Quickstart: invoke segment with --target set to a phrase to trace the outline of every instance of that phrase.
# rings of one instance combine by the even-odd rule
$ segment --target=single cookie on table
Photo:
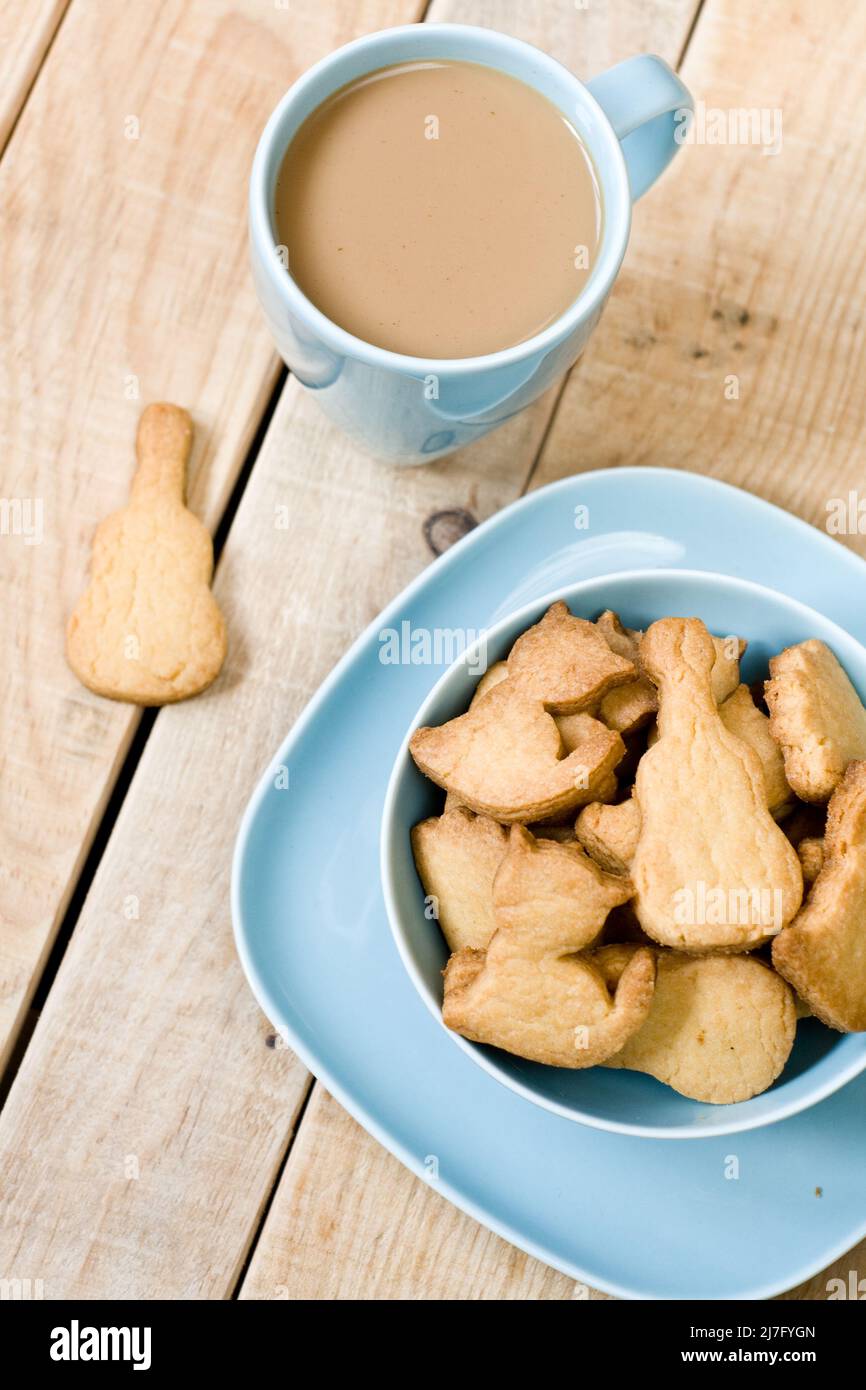
[[[645,670],[640,657],[641,631],[624,627],[618,615],[607,609],[596,622],[614,652],[632,661],[638,674],[636,679],[612,690],[604,696],[599,707],[599,718],[622,734],[632,733],[650,723],[658,707],[657,689]],[[713,637],[716,655],[711,677],[713,693],[718,703],[728,699],[739,683],[739,662],[748,644],[738,637]]]
[[[691,951],[752,949],[789,922],[801,904],[803,883],[797,854],[770,814],[763,768],[753,749],[727,729],[719,713],[710,678],[717,652],[706,628],[698,618],[667,618],[652,624],[643,639],[640,657],[659,690],[658,742],[640,759],[634,793],[640,814],[640,833],[630,872],[635,886],[635,911],[644,930],[662,944]]]
[[[673,951],[656,950],[656,985],[647,1019],[616,1055],[606,1060],[604,1065],[647,1073],[694,1100],[717,1105],[748,1100],[771,1086],[786,1065],[795,1039],[797,1014],[793,992],[771,968],[752,955],[692,956]],[[604,946],[590,954],[611,989],[641,947],[624,944]]]
[[[633,796],[615,805],[593,803],[582,809],[578,816],[575,826],[576,837],[585,850],[602,869],[610,873],[628,874],[637,848],[640,830],[640,810]]]
[[[427,897],[432,899],[439,925],[452,952],[465,948],[484,949],[495,929],[493,910],[493,880],[507,849],[508,835],[504,828],[488,817],[477,815],[465,808],[458,808],[421,822],[412,829],[411,838],[416,867]]]
[[[849,762],[866,758],[866,712],[849,678],[832,651],[820,640],[810,639],[787,649],[770,661],[771,676],[765,687],[766,700],[770,713],[770,731],[782,750],[787,780],[798,797],[807,802],[825,803],[838,785]]]
[[[565,756],[561,736],[552,715],[546,711],[541,700],[525,693],[519,682],[508,679],[496,686],[464,714],[438,727],[418,729],[410,740],[410,752],[421,771],[471,809],[500,821],[529,823],[550,818],[597,799],[597,791],[622,757],[625,748],[619,735],[601,726],[574,752]]]
[[[443,1020],[448,1027],[466,1037],[548,1065],[578,1068],[591,1066],[618,1051],[648,1015],[653,992],[655,961],[650,949],[637,950],[611,994],[600,972],[580,951],[597,938],[611,909],[626,900],[631,885],[602,873],[579,848],[537,841],[522,827],[511,828],[508,851],[494,881],[494,907],[497,929],[485,951],[461,950],[452,956],[446,969]]]
[[[100,523],[94,539],[91,582],[68,621],[66,645],[68,662],[78,679],[97,694],[141,705],[161,705],[190,698],[210,685],[220,671],[226,654],[226,626],[209,586],[213,570],[213,547],[207,528],[185,507],[185,473],[193,435],[191,418],[185,410],[170,404],[152,404],[142,413],[135,442],[138,461],[129,504]]]
[[[507,661],[509,680],[519,682],[524,692],[542,700],[546,709],[553,714],[573,714],[594,706],[607,690],[634,678],[635,670],[632,662],[616,655],[610,648],[595,624],[572,615],[564,602],[558,601],[549,608],[542,619],[515,641]]]
[[[823,865],[799,914],[773,941],[772,956],[775,968],[794,988],[818,1018],[831,1027],[844,1032],[866,1030],[866,761],[851,762],[830,801],[823,847]]]
[[[793,808],[795,799],[785,774],[785,764],[779,747],[771,733],[769,718],[756,706],[749,687],[741,683],[736,689],[719,707],[722,720],[728,730],[745,741],[756,753],[760,761],[767,789],[769,810],[775,819],[781,819]]]

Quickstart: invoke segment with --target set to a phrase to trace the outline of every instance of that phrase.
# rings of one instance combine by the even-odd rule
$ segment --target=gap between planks
[[[3,30],[3,44],[7,57],[6,65],[0,66],[0,161],[9,144],[65,18],[72,0],[41,0],[41,14],[36,16],[18,0],[0,0],[0,26],[7,25]],[[19,59],[18,72],[13,71],[17,54]]]

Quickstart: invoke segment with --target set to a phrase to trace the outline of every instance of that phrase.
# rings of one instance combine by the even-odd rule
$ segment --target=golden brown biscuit
[[[563,757],[562,739],[552,716],[546,712],[541,701],[525,693],[518,682],[509,679],[496,686],[464,714],[439,727],[417,729],[410,742],[410,751],[420,770],[469,808],[503,822],[530,822],[547,819],[596,799],[596,788],[613,769],[625,750],[620,736],[601,727],[574,752]]]
[[[417,871],[451,952],[464,948],[485,949],[495,929],[493,910],[493,880],[507,849],[508,836],[504,828],[488,817],[478,816],[462,807],[419,823],[410,832]]]
[[[767,789],[769,809],[774,818],[781,819],[794,805],[794,795],[786,779],[784,760],[778,745],[771,734],[769,718],[756,706],[748,686],[742,683],[719,707],[721,718],[729,731],[741,738],[753,748],[760,760]]]
[[[501,661],[492,665],[480,678],[468,708],[473,708],[483,697],[487,693],[507,677],[507,662]],[[456,809],[463,804],[454,793],[448,792],[443,806],[446,812]]]
[[[445,973],[443,1021],[461,1035],[545,1064],[575,1068],[589,1067],[616,1051],[647,1016],[652,996],[655,965],[651,950],[639,949],[622,974],[612,998],[599,971],[577,952],[597,937],[611,908],[624,901],[630,886],[601,872],[580,849],[535,840],[525,829],[515,826],[511,831],[508,851],[494,882],[494,905],[498,928],[485,951],[462,951],[452,956]]]
[[[668,618],[652,624],[642,641],[642,662],[659,689],[659,739],[640,761],[634,791],[641,817],[640,836],[630,871],[635,887],[635,911],[644,930],[661,944],[692,950],[749,950],[788,923],[797,911],[802,897],[802,876],[796,853],[768,812],[766,786],[760,761],[752,748],[727,730],[719,714],[710,679],[716,651],[704,624],[698,619]]]
[[[542,619],[515,641],[508,659],[509,678],[520,682],[524,692],[544,702],[545,709],[554,714],[572,714],[594,705],[609,688],[634,678],[634,663],[613,653],[596,625],[572,615],[564,602],[556,602],[549,608]]]
[[[785,650],[770,661],[771,677],[765,688],[772,735],[782,749],[787,779],[794,792],[805,802],[826,802],[838,784],[849,761],[866,758],[866,711],[847,675],[830,649],[822,641],[810,639]]]
[[[635,799],[631,797],[616,805],[593,803],[582,809],[578,816],[575,826],[576,837],[586,851],[601,868],[610,873],[628,874],[637,846],[640,830],[640,812]]]
[[[796,1037],[796,1011],[793,993],[769,967],[752,955],[697,956],[662,950],[657,952],[656,987],[647,1019],[617,1054],[603,1064],[648,1073],[693,1100],[715,1104],[733,1103],[749,1099],[769,1088],[784,1068]],[[622,971],[641,948],[626,944],[601,947],[590,956],[613,989]]]
[[[824,866],[824,842],[823,837],[803,837],[796,848],[800,861],[805,885],[812,886]]]
[[[711,672],[711,684],[713,696],[717,704],[724,702],[736,689],[740,680],[740,660],[748,645],[745,640],[732,635],[727,637],[711,636],[715,651],[715,657]]]
[[[592,739],[597,739],[607,727],[588,713],[579,712],[575,714],[554,716],[561,737],[565,756],[572,753]],[[508,668],[506,662],[497,662],[481,677],[469,707],[473,708],[483,696],[508,677]],[[611,773],[595,788],[599,800],[612,800],[616,795],[618,784],[615,774]],[[446,795],[445,810],[451,810],[462,803],[453,793]],[[573,832],[573,827],[570,819],[566,823]]]
[[[772,954],[774,966],[796,990],[818,1018],[839,1031],[866,1031],[866,761],[851,762],[830,801],[824,843],[824,863],[797,918],[774,940]]]
[[[475,704],[487,693],[507,678],[508,670],[506,661],[499,661],[490,666],[480,678],[472,699],[470,707]]]
[[[625,628],[616,614],[607,609],[596,622],[614,653],[633,661],[638,672],[637,679],[609,691],[599,705],[599,717],[610,727],[624,734],[636,731],[650,722],[658,707],[656,687],[643,669],[640,655],[641,631]],[[718,704],[729,698],[739,682],[739,661],[746,648],[746,642],[736,637],[713,637],[716,655],[711,677],[714,696]]]
[[[192,441],[192,425],[188,412],[171,404],[149,406],[140,417],[136,446],[138,461],[129,504],[101,522],[94,538],[91,583],[71,615],[67,630],[67,658],[78,679],[97,694],[142,705],[160,705],[185,699],[205,689],[218,675],[226,653],[225,624],[209,587],[213,568],[212,541],[204,525],[184,506],[186,465]]]
[[[556,725],[561,737],[564,750],[567,755],[579,748],[589,740],[597,736],[607,728],[602,722],[586,712],[579,712],[574,714],[554,716]]]
[[[602,930],[607,911],[631,897],[631,885],[627,880],[604,874],[587,856],[580,846],[536,839],[525,827],[513,826],[507,838],[507,849],[498,867],[492,894],[497,925],[513,932],[555,944],[565,940],[575,952],[591,945]]]
[[[632,733],[651,721],[657,709],[656,689],[646,676],[640,672],[639,655],[641,632],[624,627],[617,613],[607,610],[598,619],[596,625],[615,654],[633,663],[638,674],[636,678],[609,691],[602,699],[599,709],[599,717],[610,727],[623,734]]]

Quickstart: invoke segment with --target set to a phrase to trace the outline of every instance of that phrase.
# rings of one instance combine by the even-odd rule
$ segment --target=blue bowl
[[[820,1101],[866,1068],[866,1034],[840,1035],[809,1018],[799,1023],[795,1047],[781,1076],[769,1090],[747,1101],[718,1106],[692,1101],[644,1074],[597,1067],[583,1070],[546,1067],[467,1040],[447,1030],[454,1043],[497,1080],[530,1101],[567,1118],[602,1129],[646,1137],[671,1138],[713,1137],[759,1127],[788,1117]],[[698,571],[656,569],[606,575],[572,585],[528,605],[490,628],[484,636],[489,664],[505,657],[517,636],[538,620],[551,603],[562,598],[576,615],[594,620],[606,607],[615,610],[629,627],[644,628],[663,615],[700,616],[712,632],[744,636],[749,645],[742,662],[742,678],[748,683],[767,675],[769,658],[787,646],[809,638],[820,638],[835,652],[864,702],[866,698],[866,649],[840,627],[805,605],[751,581]],[[428,1008],[441,1024],[442,974],[449,953],[436,923],[424,915],[424,892],[414,866],[409,830],[418,821],[441,812],[442,792],[417,770],[407,748],[416,727],[440,724],[466,710],[478,680],[478,649],[470,646],[437,683],[411,723],[392,772],[384,807],[381,852],[383,889],[392,931],[405,967]]]

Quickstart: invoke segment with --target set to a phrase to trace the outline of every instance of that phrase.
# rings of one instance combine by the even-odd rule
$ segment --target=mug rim
[[[373,366],[414,375],[432,373],[439,376],[486,371],[515,365],[538,353],[545,353],[566,339],[577,326],[603,305],[622,264],[630,235],[632,201],[624,153],[607,115],[588,87],[560,62],[533,45],[497,30],[475,25],[418,23],[391,27],[362,36],[332,51],[297,77],[271,113],[258,142],[251,171],[249,190],[249,221],[253,250],[261,252],[261,264],[271,286],[291,311],[311,323],[316,333],[331,350]],[[271,220],[267,167],[277,134],[288,113],[340,58],[369,49],[372,57],[383,40],[398,36],[411,39],[422,34],[450,39],[467,39],[473,44],[489,43],[516,56],[524,56],[573,88],[575,98],[599,118],[606,153],[624,212],[615,226],[605,213],[597,272],[553,323],[528,339],[492,353],[459,358],[436,358],[403,354],[377,346],[346,331],[315,306],[278,261]],[[570,114],[558,103],[549,98],[566,119]],[[595,149],[586,146],[594,164],[598,163]],[[497,65],[470,57],[458,61],[478,61],[485,66]],[[378,65],[373,57],[367,72],[376,72]],[[315,106],[327,99],[328,92]]]

